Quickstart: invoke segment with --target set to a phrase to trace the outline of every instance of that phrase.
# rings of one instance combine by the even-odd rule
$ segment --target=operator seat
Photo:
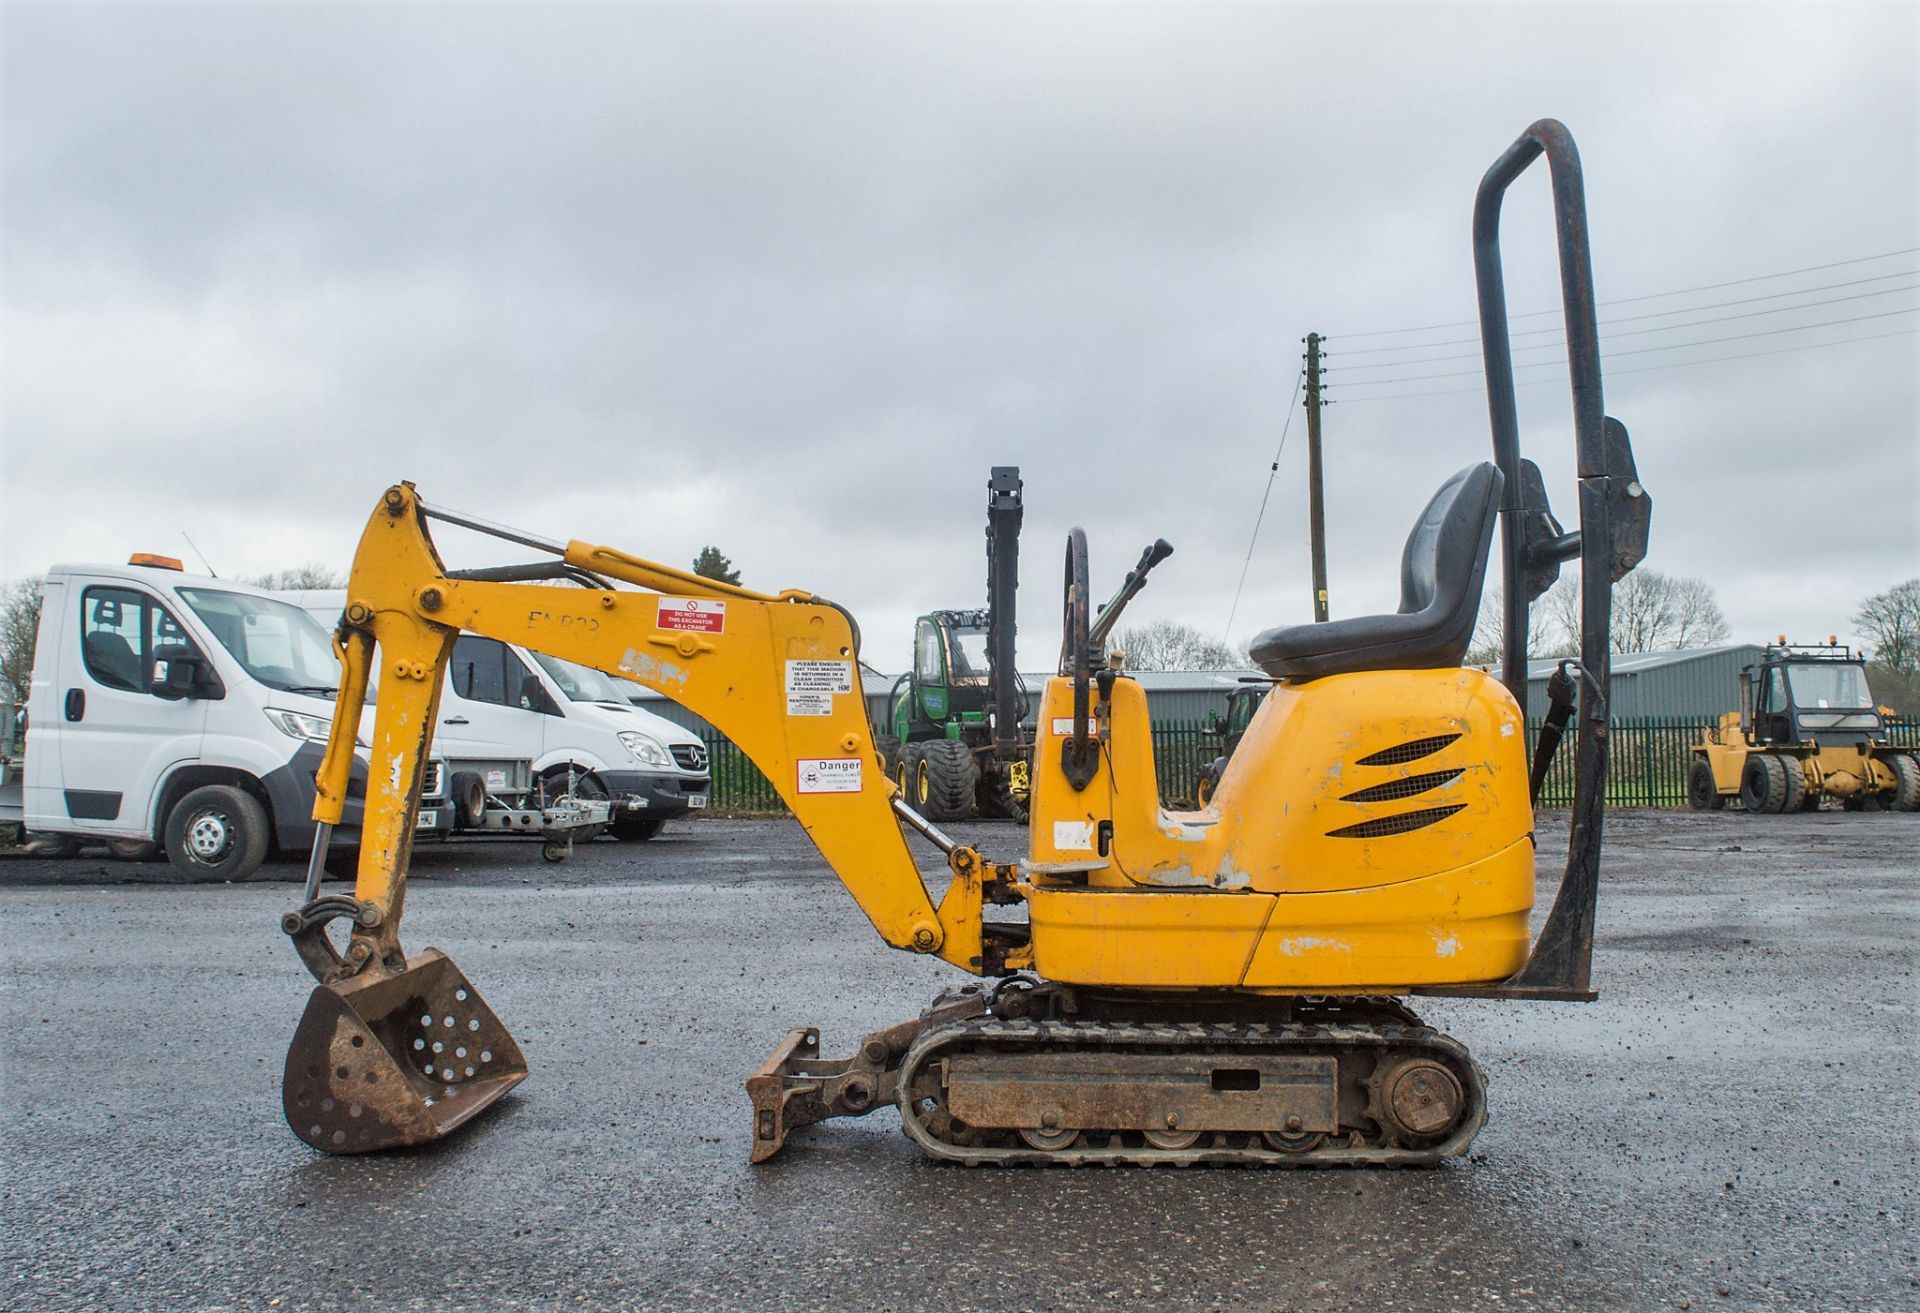
[[[1455,473],[1433,496],[1414,527],[1403,551],[1401,604],[1397,613],[1270,629],[1256,636],[1249,650],[1254,661],[1269,677],[1299,681],[1369,670],[1450,668],[1460,665],[1474,632],[1504,477],[1492,463],[1481,462]]]

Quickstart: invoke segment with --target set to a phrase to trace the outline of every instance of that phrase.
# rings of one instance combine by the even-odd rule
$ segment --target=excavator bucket
[[[431,948],[408,959],[405,971],[379,978],[362,976],[315,988],[288,1051],[283,1087],[285,1115],[294,1132],[310,1146],[331,1154],[361,1153],[428,1143],[443,1137],[487,1108],[526,1077],[528,1068],[517,1043],[449,957]]]

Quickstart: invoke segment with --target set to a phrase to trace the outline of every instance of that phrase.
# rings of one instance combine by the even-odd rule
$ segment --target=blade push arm
[[[578,541],[566,546],[564,560],[580,571],[657,590],[650,593],[450,577],[426,532],[427,514],[409,484],[390,489],[362,536],[350,580],[342,646],[348,670],[321,780],[318,820],[338,820],[339,796],[328,784],[343,775],[366,683],[355,666],[377,658],[385,674],[378,701],[356,896],[381,908],[381,925],[365,934],[393,952],[420,776],[452,643],[462,631],[486,636],[635,680],[705,718],[741,749],[764,773],[881,935],[892,946],[939,956],[975,973],[984,971],[980,921],[982,866],[967,848],[951,854],[955,882],[937,909],[929,897],[894,812],[896,791],[875,748],[859,677],[854,625],[842,609],[804,593],[761,594]]]

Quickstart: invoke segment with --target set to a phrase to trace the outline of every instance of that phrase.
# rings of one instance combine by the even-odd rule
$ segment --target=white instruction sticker
[[[1092,851],[1094,847],[1093,822],[1054,822],[1053,846],[1059,851]]]
[[[786,696],[786,715],[791,716],[829,716],[833,713],[832,695],[825,693],[803,693],[789,692]]]
[[[665,630],[717,633],[725,632],[726,602],[718,600],[662,596],[658,599],[656,627]]]
[[[862,761],[856,757],[819,759],[799,759],[797,763],[797,791],[801,794],[859,793],[862,788]]]
[[[788,693],[844,694],[853,692],[852,663],[848,661],[828,660],[787,660],[786,665],[786,679],[785,688]]]
[[[1071,737],[1074,732],[1074,719],[1070,717],[1057,717],[1052,720],[1052,734],[1056,737]],[[1087,719],[1087,731],[1091,733],[1095,732],[1095,722],[1091,713]]]

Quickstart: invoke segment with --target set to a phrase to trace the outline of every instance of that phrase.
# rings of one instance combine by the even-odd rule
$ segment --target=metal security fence
[[[1612,723],[1607,801],[1609,806],[1651,808],[1687,807],[1687,775],[1692,750],[1715,718],[1628,719]],[[1192,806],[1199,772],[1219,753],[1218,741],[1201,721],[1171,720],[1153,726],[1155,761],[1162,797],[1169,806]],[[703,737],[709,750],[713,809],[737,815],[784,815],[786,807],[764,775],[730,742],[709,730]],[[1562,809],[1572,804],[1578,734],[1570,728],[1547,775],[1539,806]],[[1920,720],[1894,720],[1887,725],[1890,741],[1897,747],[1920,750]],[[1529,741],[1537,741],[1539,721],[1529,723]]]
[[[729,740],[709,728],[700,734],[708,751],[711,784],[710,807],[719,812],[735,815],[777,815],[786,813],[787,807],[768,779],[740,749]]]
[[[1608,806],[1655,808],[1687,806],[1687,778],[1692,748],[1715,721],[1710,718],[1686,718],[1625,720],[1612,723],[1606,799]],[[1568,808],[1573,802],[1579,733],[1571,724],[1548,771],[1538,805],[1545,808]],[[1528,722],[1529,741],[1537,744],[1540,721]]]
[[[1153,724],[1154,752],[1157,776],[1163,801],[1167,806],[1193,807],[1200,771],[1217,757],[1221,749],[1219,738],[1209,732],[1202,721],[1166,721]]]

